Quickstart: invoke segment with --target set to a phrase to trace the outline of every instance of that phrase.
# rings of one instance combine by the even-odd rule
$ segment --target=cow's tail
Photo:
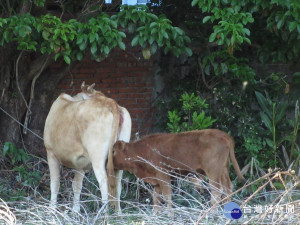
[[[231,137],[230,148],[230,159],[233,165],[235,171],[237,175],[241,180],[242,181],[243,181],[244,183],[245,179],[241,173],[240,168],[237,161],[235,157],[234,150],[234,141]]]
[[[119,126],[120,116],[120,112],[117,104],[114,100],[113,102],[115,103],[111,105],[111,109],[113,114],[113,117],[112,132],[111,139],[109,145],[108,159],[107,163],[108,183],[109,193],[111,196],[111,197],[115,198],[112,205],[114,205],[117,210],[118,203],[117,202],[117,193],[116,180],[113,162],[113,146],[117,139],[118,135]]]

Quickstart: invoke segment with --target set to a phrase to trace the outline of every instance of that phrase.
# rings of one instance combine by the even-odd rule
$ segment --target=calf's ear
[[[126,143],[123,141],[117,141],[114,146],[114,150],[124,150],[125,146]]]

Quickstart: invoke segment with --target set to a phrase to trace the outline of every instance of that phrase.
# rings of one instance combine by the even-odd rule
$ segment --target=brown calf
[[[182,174],[193,173],[205,173],[209,179],[209,183],[215,187],[211,189],[211,205],[220,200],[222,194],[218,191],[215,188],[223,191],[227,195],[232,194],[232,184],[229,175],[229,157],[237,174],[240,179],[244,180],[234,154],[234,141],[229,135],[222,131],[215,129],[207,129],[174,134],[154,134],[132,143],[126,143],[122,141],[118,141],[114,146],[113,153],[113,161],[115,169],[123,170],[127,170],[134,174],[148,183],[154,185],[153,201],[154,203],[154,210],[157,211],[160,199],[159,195],[161,194],[166,198],[169,210],[172,208],[170,180],[170,174],[174,172]]]

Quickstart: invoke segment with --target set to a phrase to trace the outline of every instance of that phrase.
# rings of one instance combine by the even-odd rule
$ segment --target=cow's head
[[[77,101],[90,99],[96,96],[103,96],[105,95],[101,92],[94,89],[95,83],[94,83],[91,85],[85,85],[85,82],[83,82],[81,86],[81,92],[74,96],[73,95],[73,99]]]
[[[81,87],[82,92],[80,93],[83,93],[85,97],[90,98],[96,95],[100,95],[103,96],[105,95],[101,92],[94,89],[95,83],[94,83],[91,85],[85,85],[85,82],[83,82],[81,86]]]

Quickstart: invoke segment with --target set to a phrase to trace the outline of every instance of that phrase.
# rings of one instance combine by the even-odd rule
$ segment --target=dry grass
[[[63,204],[59,205],[57,209],[50,208],[48,200],[43,198],[39,193],[35,193],[35,197],[16,202],[0,202],[0,224],[26,224],[30,225],[51,224],[73,225],[86,224],[94,225],[99,224],[130,224],[134,225],[151,224],[159,224],[163,225],[176,224],[228,224],[299,224],[300,218],[300,201],[299,178],[288,172],[272,171],[255,181],[242,187],[234,193],[231,199],[240,205],[243,215],[239,220],[231,221],[226,218],[223,213],[223,203],[218,204],[211,207],[208,203],[209,197],[209,191],[206,187],[204,191],[197,191],[188,179],[178,179],[173,187],[173,217],[169,219],[166,207],[162,206],[161,214],[155,215],[153,214],[150,195],[146,192],[152,192],[152,187],[139,181],[138,186],[129,182],[128,179],[123,180],[124,190],[122,197],[128,199],[129,192],[138,194],[134,197],[140,200],[133,199],[126,201],[122,201],[123,212],[119,215],[110,212],[108,216],[104,212],[104,206],[101,206],[100,198],[85,189],[83,193],[82,209],[80,214],[72,211],[71,196],[71,190],[67,189],[62,193],[63,199]],[[260,185],[255,192],[245,197],[243,193],[250,186],[257,181],[261,181]],[[270,190],[270,184],[276,180],[281,182],[286,186],[285,190]],[[286,179],[292,181],[288,187],[286,184]],[[201,180],[205,188],[205,180]],[[86,179],[85,183],[92,183]],[[261,206],[261,213],[259,206]]]

